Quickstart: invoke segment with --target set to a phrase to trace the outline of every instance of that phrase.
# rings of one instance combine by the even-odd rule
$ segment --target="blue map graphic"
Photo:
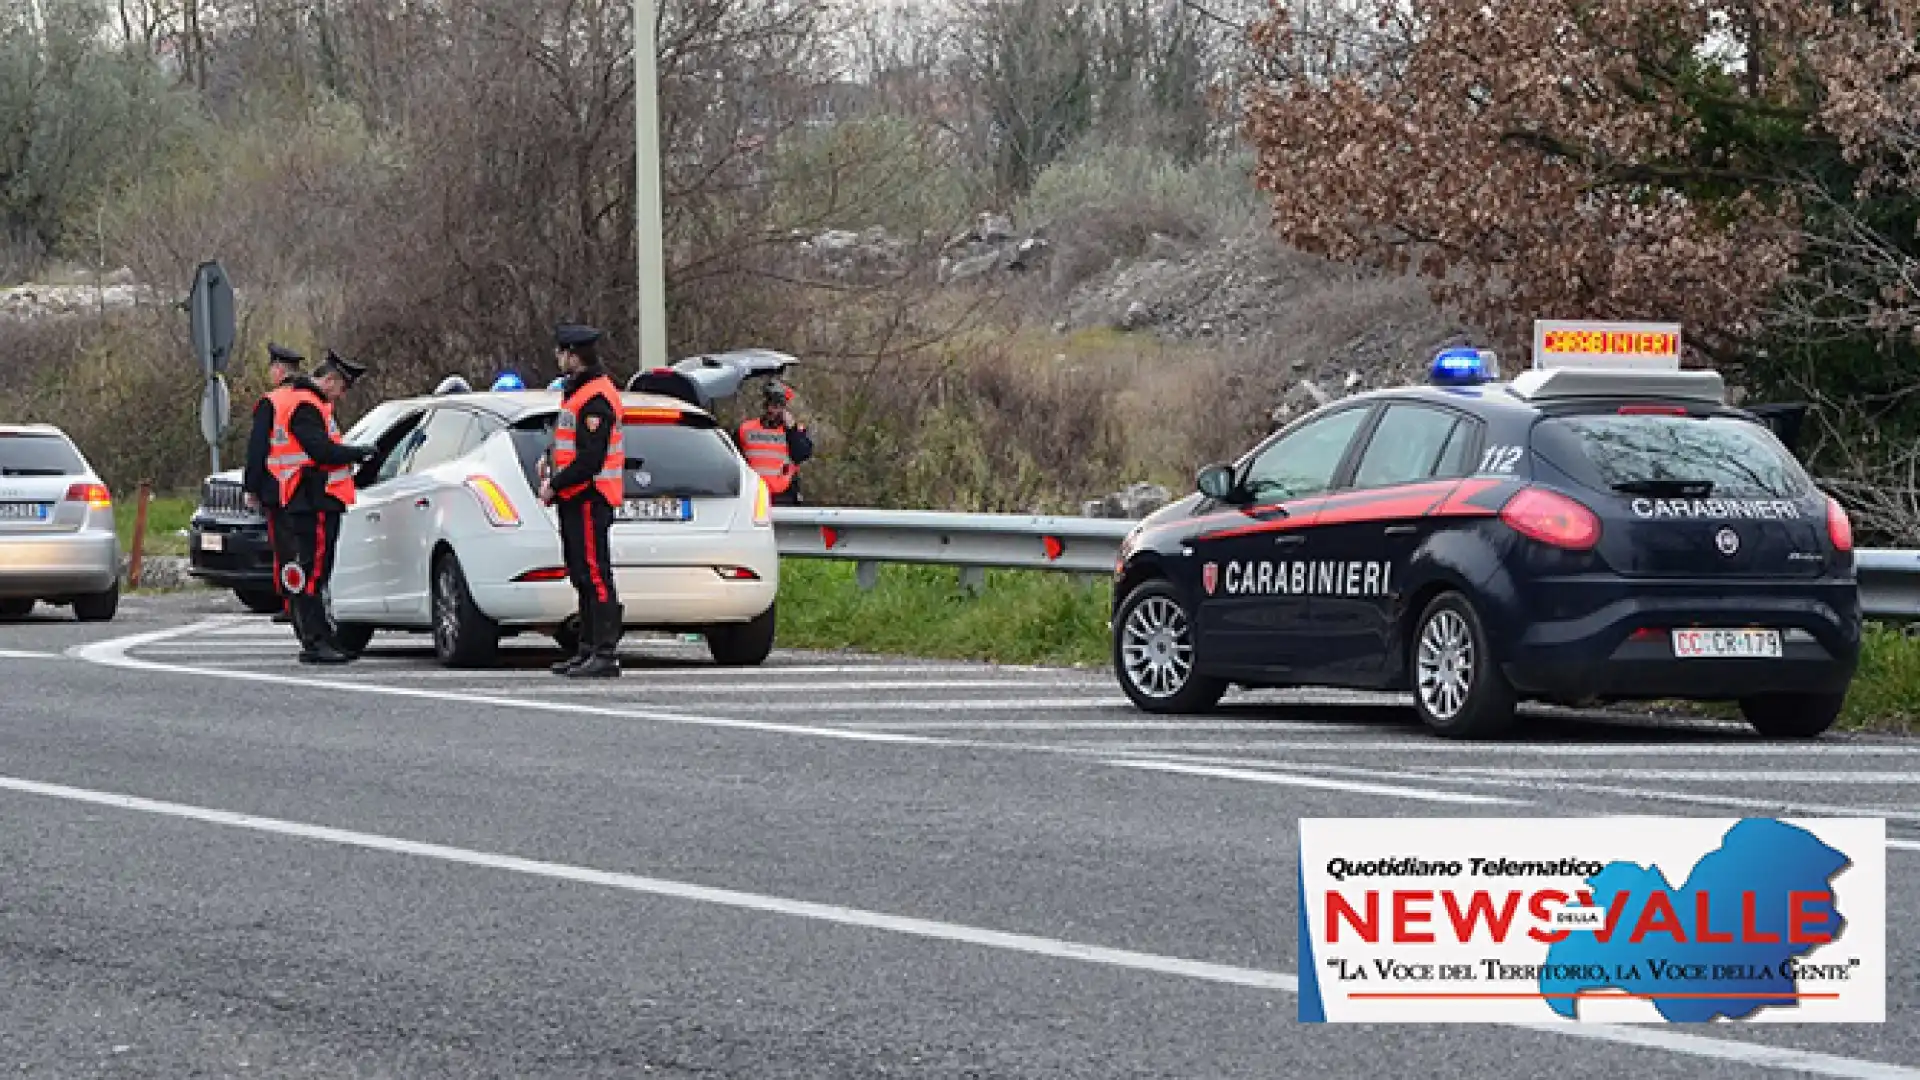
[[[1831,878],[1852,860],[1803,829],[1770,819],[1747,819],[1729,829],[1718,848],[1698,859],[1682,888],[1674,889],[1658,869],[1618,860],[1586,880],[1594,903],[1613,918],[1616,895],[1625,894],[1610,939],[1602,942],[1598,929],[1578,929],[1549,948],[1539,987],[1556,1013],[1573,1019],[1580,1000],[1563,995],[1590,990],[1618,989],[1637,995],[1701,995],[1651,998],[1661,1017],[1672,1022],[1705,1022],[1720,1016],[1742,1019],[1764,1008],[1795,1007],[1797,986],[1785,962],[1819,948],[1819,943],[1790,941],[1790,892],[1832,892]],[[1803,901],[1803,934],[1839,936],[1845,920],[1830,899]],[[1732,936],[1732,942],[1699,942],[1699,904],[1706,895],[1708,934]],[[1772,935],[1777,942],[1742,942],[1750,908],[1754,937]],[[1654,920],[1638,943],[1630,940],[1644,913]],[[1554,971],[1559,966],[1605,969],[1601,972]],[[1663,893],[1672,914],[1653,899]]]

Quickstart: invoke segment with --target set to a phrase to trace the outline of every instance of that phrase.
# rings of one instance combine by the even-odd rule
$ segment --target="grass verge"
[[[955,569],[914,565],[882,566],[876,587],[868,593],[858,589],[853,563],[787,558],[781,562],[777,639],[782,646],[824,649],[853,649],[936,658],[1055,665],[1104,665],[1107,661],[1108,584],[1050,572],[988,571],[984,592],[974,597],[961,590]]]
[[[1111,593],[1105,580],[1093,583],[1050,572],[989,571],[983,594],[970,597],[959,588],[956,570],[912,565],[882,566],[875,590],[860,591],[852,563],[790,558],[782,561],[778,642],[787,647],[858,650],[936,658],[1104,667],[1109,663],[1107,621]],[[1920,727],[1920,638],[1906,636],[1895,628],[1869,625],[1857,675],[1839,728],[1849,730],[1909,733]],[[1698,711],[1737,719],[1737,711],[1709,706]]]
[[[184,556],[188,554],[188,539],[179,533],[187,528],[197,503],[194,497],[156,495],[149,502],[143,556]],[[138,509],[137,491],[116,496],[114,504],[116,526],[122,553],[130,553]]]

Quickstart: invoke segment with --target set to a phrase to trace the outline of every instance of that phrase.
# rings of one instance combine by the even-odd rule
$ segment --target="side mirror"
[[[1197,485],[1200,492],[1210,498],[1219,501],[1230,501],[1234,491],[1233,471],[1229,466],[1215,464],[1203,468],[1197,475]]]

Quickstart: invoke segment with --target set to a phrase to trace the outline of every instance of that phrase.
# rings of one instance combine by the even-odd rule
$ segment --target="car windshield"
[[[52,477],[82,475],[86,472],[86,465],[65,439],[55,435],[35,433],[0,434],[0,476],[23,477]]]
[[[398,415],[406,410],[408,404],[401,402],[386,402],[377,406],[360,419],[342,438],[343,442],[360,444],[371,442],[378,433],[394,422]]]
[[[1690,417],[1653,414],[1569,416],[1543,421],[1541,435],[1556,429],[1569,433],[1585,460],[1605,485],[1617,491],[1647,494],[1708,495],[1719,498],[1782,499],[1804,495],[1809,482],[1803,470],[1765,428],[1749,420],[1732,417]]]

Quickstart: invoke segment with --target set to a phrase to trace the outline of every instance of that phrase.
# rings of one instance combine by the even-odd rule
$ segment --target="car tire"
[[[717,625],[708,628],[705,633],[708,648],[716,664],[729,667],[758,666],[768,658],[774,646],[777,619],[776,606],[771,604],[766,611],[746,623]]]
[[[432,579],[433,635],[436,656],[443,666],[458,668],[485,666],[495,661],[501,634],[500,627],[477,608],[472,598],[458,558],[450,552],[444,552],[435,560]]]
[[[1434,733],[1453,739],[1486,739],[1505,734],[1516,720],[1517,697],[1492,652],[1483,622],[1469,601],[1458,592],[1445,592],[1434,598],[1417,619],[1406,659],[1416,712]]]
[[[1146,581],[1125,596],[1113,620],[1112,659],[1115,675],[1127,697],[1139,708],[1147,712],[1169,714],[1199,714],[1211,711],[1225,694],[1229,682],[1196,673],[1197,649],[1192,629],[1193,618],[1177,590],[1164,578]]]
[[[337,643],[345,650],[356,654],[363,653],[370,644],[377,629],[372,625],[359,623],[335,623]]]
[[[1844,709],[1846,693],[1834,694],[1778,694],[1742,699],[1739,703],[1742,714],[1752,728],[1763,737],[1780,739],[1814,739],[1832,728]]]
[[[119,586],[117,582],[105,592],[74,598],[73,607],[76,618],[83,622],[104,622],[111,621],[117,612],[119,597]]]
[[[280,613],[284,606],[284,600],[272,589],[240,588],[233,590],[238,601],[251,612],[257,614],[268,615]]]
[[[29,597],[23,599],[0,599],[0,619],[17,620],[26,618],[31,615],[37,602]]]

